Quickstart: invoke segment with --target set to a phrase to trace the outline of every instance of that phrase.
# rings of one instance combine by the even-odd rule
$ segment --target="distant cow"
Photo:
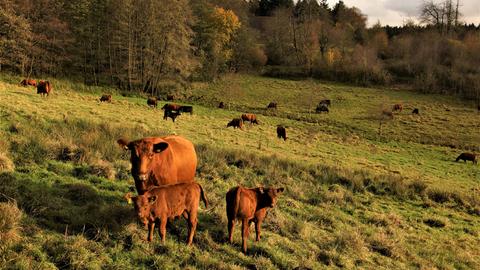
[[[401,104],[394,104],[392,108],[392,112],[397,111],[402,112],[403,108],[403,105]]]
[[[418,108],[414,108],[412,112],[412,114],[417,114],[418,116],[419,112],[419,109]]]
[[[29,85],[32,86],[36,87],[37,85],[36,80],[30,79],[23,79],[20,83],[20,85],[25,86],[25,87]]]
[[[244,129],[243,128],[243,120],[240,118],[234,118],[236,119],[232,119],[227,125],[227,128],[231,126],[235,129],[236,128]]]
[[[462,160],[466,163],[467,160],[473,162],[473,164],[477,164],[477,161],[476,154],[470,153],[462,153],[457,157],[456,162],[460,161],[458,160]]]
[[[120,139],[116,142],[123,148],[131,152],[131,173],[133,177],[138,194],[142,195],[153,186],[169,185],[173,184],[182,183],[194,182],[197,163],[197,158],[194,146],[189,140],[179,136],[167,136],[163,137],[153,137],[145,138],[133,141],[128,141],[124,139]]]
[[[275,102],[270,102],[267,107],[267,109],[277,109],[277,103]]]
[[[321,100],[318,104],[318,106],[324,105],[329,106],[331,105],[331,100],[329,99],[323,99],[325,100]]]
[[[149,97],[147,100],[147,105],[151,107],[156,108],[158,103],[157,99],[154,97]]]
[[[255,124],[259,124],[259,123],[255,114],[247,113],[249,114],[243,114],[242,113],[241,118],[244,122],[248,122],[247,121],[253,124],[253,123]]]
[[[190,113],[192,116],[193,112],[193,106],[189,106],[184,105],[180,106],[180,107],[179,111],[185,113]]]
[[[39,94],[43,96],[49,96],[49,95],[52,91],[52,87],[49,81],[40,81],[37,85],[37,94]]]
[[[391,119],[395,118],[394,117],[392,112],[388,110],[383,110],[382,112],[382,116],[387,117]]]
[[[324,112],[329,113],[329,109],[328,109],[327,105],[323,104],[319,104],[316,108],[316,113],[320,113]]]
[[[280,125],[278,126],[277,127],[277,136],[279,139],[283,138],[284,140],[285,142],[287,138],[286,131],[285,127],[284,127]]]
[[[100,99],[100,102],[112,102],[112,95],[102,95]]]
[[[165,104],[161,109],[167,111],[180,111],[182,106],[177,104],[169,103]]]
[[[163,118],[164,120],[168,120],[169,116],[171,118],[174,123],[175,121],[175,119],[182,114],[178,111],[169,110],[165,110],[164,112],[164,116]]]
[[[168,95],[167,96],[166,100],[169,101],[173,101],[175,98],[175,96],[170,94]]]
[[[228,232],[229,242],[233,244],[233,233],[235,222],[237,219],[242,221],[242,249],[244,253],[246,253],[247,247],[247,241],[249,234],[249,225],[253,222],[255,223],[256,237],[256,241],[260,241],[261,228],[261,224],[266,216],[268,208],[274,207],[277,201],[277,196],[284,191],[284,188],[267,188],[259,187],[250,189],[242,187],[236,187],[229,190],[226,195],[226,209],[228,221]]]
[[[224,109],[225,105],[224,102],[220,102],[218,106],[218,108],[223,109]]]
[[[144,226],[148,226],[148,232],[147,241],[152,241],[154,228],[156,223],[159,225],[159,232],[161,237],[162,243],[165,243],[167,219],[184,216],[188,223],[188,232],[187,245],[191,245],[195,233],[198,220],[197,216],[200,199],[204,202],[206,207],[208,207],[208,202],[202,187],[197,183],[180,183],[182,184],[169,185],[160,187],[156,187],[149,190],[142,195],[131,197],[129,192],[125,197],[129,203],[133,203],[137,216]]]

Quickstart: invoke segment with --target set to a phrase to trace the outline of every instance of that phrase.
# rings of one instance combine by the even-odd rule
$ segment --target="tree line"
[[[313,77],[364,85],[379,84],[386,85],[399,83],[411,85],[424,92],[456,94],[480,99],[480,26],[461,24],[460,1],[425,2],[419,11],[420,25],[410,22],[401,27],[380,26],[367,27],[366,18],[358,8],[346,6],[342,0],[330,7],[326,0],[249,0],[8,0],[0,2],[0,70],[20,73],[26,77],[45,75],[83,79],[86,84],[106,84],[130,91],[143,91],[153,93],[186,87],[192,81],[211,81],[228,72],[252,72],[281,77]]]

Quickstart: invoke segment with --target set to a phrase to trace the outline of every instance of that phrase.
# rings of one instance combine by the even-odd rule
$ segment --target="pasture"
[[[147,106],[146,97],[121,95],[114,89],[87,86],[62,80],[52,80],[53,90],[49,97],[40,97],[34,88],[19,86],[20,78],[0,73],[0,202],[0,251],[0,264],[11,269],[290,269],[297,267],[316,269],[328,268],[397,269],[413,268],[430,269],[472,269],[480,266],[480,165],[453,161],[462,152],[480,152],[480,116],[473,103],[448,96],[424,95],[399,89],[364,88],[320,82],[314,80],[294,81],[233,74],[211,84],[194,84],[180,103],[194,106],[193,114],[183,113],[175,122],[163,120],[162,101],[156,110]],[[193,247],[186,247],[186,222],[178,219],[167,231],[167,244],[161,245],[157,232],[152,243],[144,242],[147,232],[135,219],[133,207],[124,201],[123,196],[134,185],[129,169],[129,154],[118,147],[116,140],[121,137],[131,139],[169,134],[180,135],[194,142],[199,158],[197,180],[204,188],[211,205],[208,209],[200,205],[198,225]],[[240,228],[236,228],[233,246],[227,242],[227,218],[225,212],[225,192],[238,184],[249,187],[265,185],[286,188],[264,222],[262,240],[257,243],[251,233],[247,256],[241,252]],[[227,128],[227,123],[243,113],[256,113],[261,125],[246,123],[243,130]],[[404,110],[380,125],[379,114],[396,103],[403,103]],[[330,113],[314,114],[318,100],[332,99]],[[276,139],[276,125],[287,127],[287,141]],[[112,94],[112,103],[100,103],[101,94]],[[278,110],[266,110],[270,101],[278,102]],[[221,100],[227,105],[225,109],[216,108]],[[420,109],[420,115],[410,114],[415,107]]]

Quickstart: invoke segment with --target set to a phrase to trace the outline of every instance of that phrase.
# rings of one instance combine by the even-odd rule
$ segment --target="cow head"
[[[278,195],[284,191],[284,187],[278,188],[268,188],[260,187],[256,189],[260,196],[260,204],[267,207],[274,207],[276,204]]]
[[[130,193],[128,193],[123,197],[126,199],[129,204],[133,204],[134,206],[135,211],[140,222],[145,226],[147,226],[150,221],[151,223],[154,219],[151,214],[152,209],[152,205],[156,202],[157,196],[149,194],[146,194],[132,197]]]
[[[164,151],[168,148],[169,144],[165,142],[152,143],[151,141],[143,140],[143,139],[135,141],[129,142],[124,139],[119,139],[117,142],[120,146],[126,150],[130,150],[131,154],[132,174],[136,181],[143,182],[142,186],[146,187],[140,189],[145,190],[148,188],[145,185],[151,173],[151,166],[155,159],[155,155],[156,155]]]

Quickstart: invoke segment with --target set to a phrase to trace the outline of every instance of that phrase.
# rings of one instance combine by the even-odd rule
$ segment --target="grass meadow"
[[[146,106],[146,97],[122,94],[114,89],[88,86],[64,80],[53,80],[53,94],[47,98],[40,97],[34,89],[19,86],[20,77],[0,73],[0,268],[11,269],[327,269],[334,268],[359,269],[480,269],[480,166],[454,161],[461,152],[480,152],[480,115],[473,103],[450,96],[425,95],[400,89],[361,88],[312,80],[294,81],[243,75],[230,75],[210,84],[197,83],[183,93],[180,103],[194,105],[194,115],[182,114],[175,122],[163,120],[163,111]],[[124,201],[123,194],[133,190],[133,180],[130,174],[129,154],[118,147],[116,140],[121,137],[132,139],[170,134],[181,135],[195,144],[198,157],[197,180],[204,188],[211,205],[208,209],[200,207],[197,231],[192,248],[186,246],[186,221],[177,219],[167,231],[166,245],[161,244],[157,232],[152,243],[145,242],[147,231],[135,220],[133,207]],[[236,227],[233,246],[227,243],[227,220],[225,212],[225,192],[237,185],[286,187],[276,208],[270,210],[263,226],[262,240],[256,243],[251,235],[246,256],[241,251],[240,227]],[[228,121],[247,112],[257,113],[261,125],[246,125],[243,130],[226,129]],[[381,111],[396,103],[403,103],[404,111],[394,113],[394,120],[380,120]],[[325,97],[332,100],[330,113],[314,114],[316,104]],[[280,124],[286,126],[288,138],[285,142],[276,138],[276,126]],[[99,103],[99,96],[105,92],[113,95],[113,103]],[[276,111],[264,109],[271,100],[280,104]],[[226,109],[216,108],[220,100],[226,103]],[[420,109],[420,115],[411,115],[413,108]]]

